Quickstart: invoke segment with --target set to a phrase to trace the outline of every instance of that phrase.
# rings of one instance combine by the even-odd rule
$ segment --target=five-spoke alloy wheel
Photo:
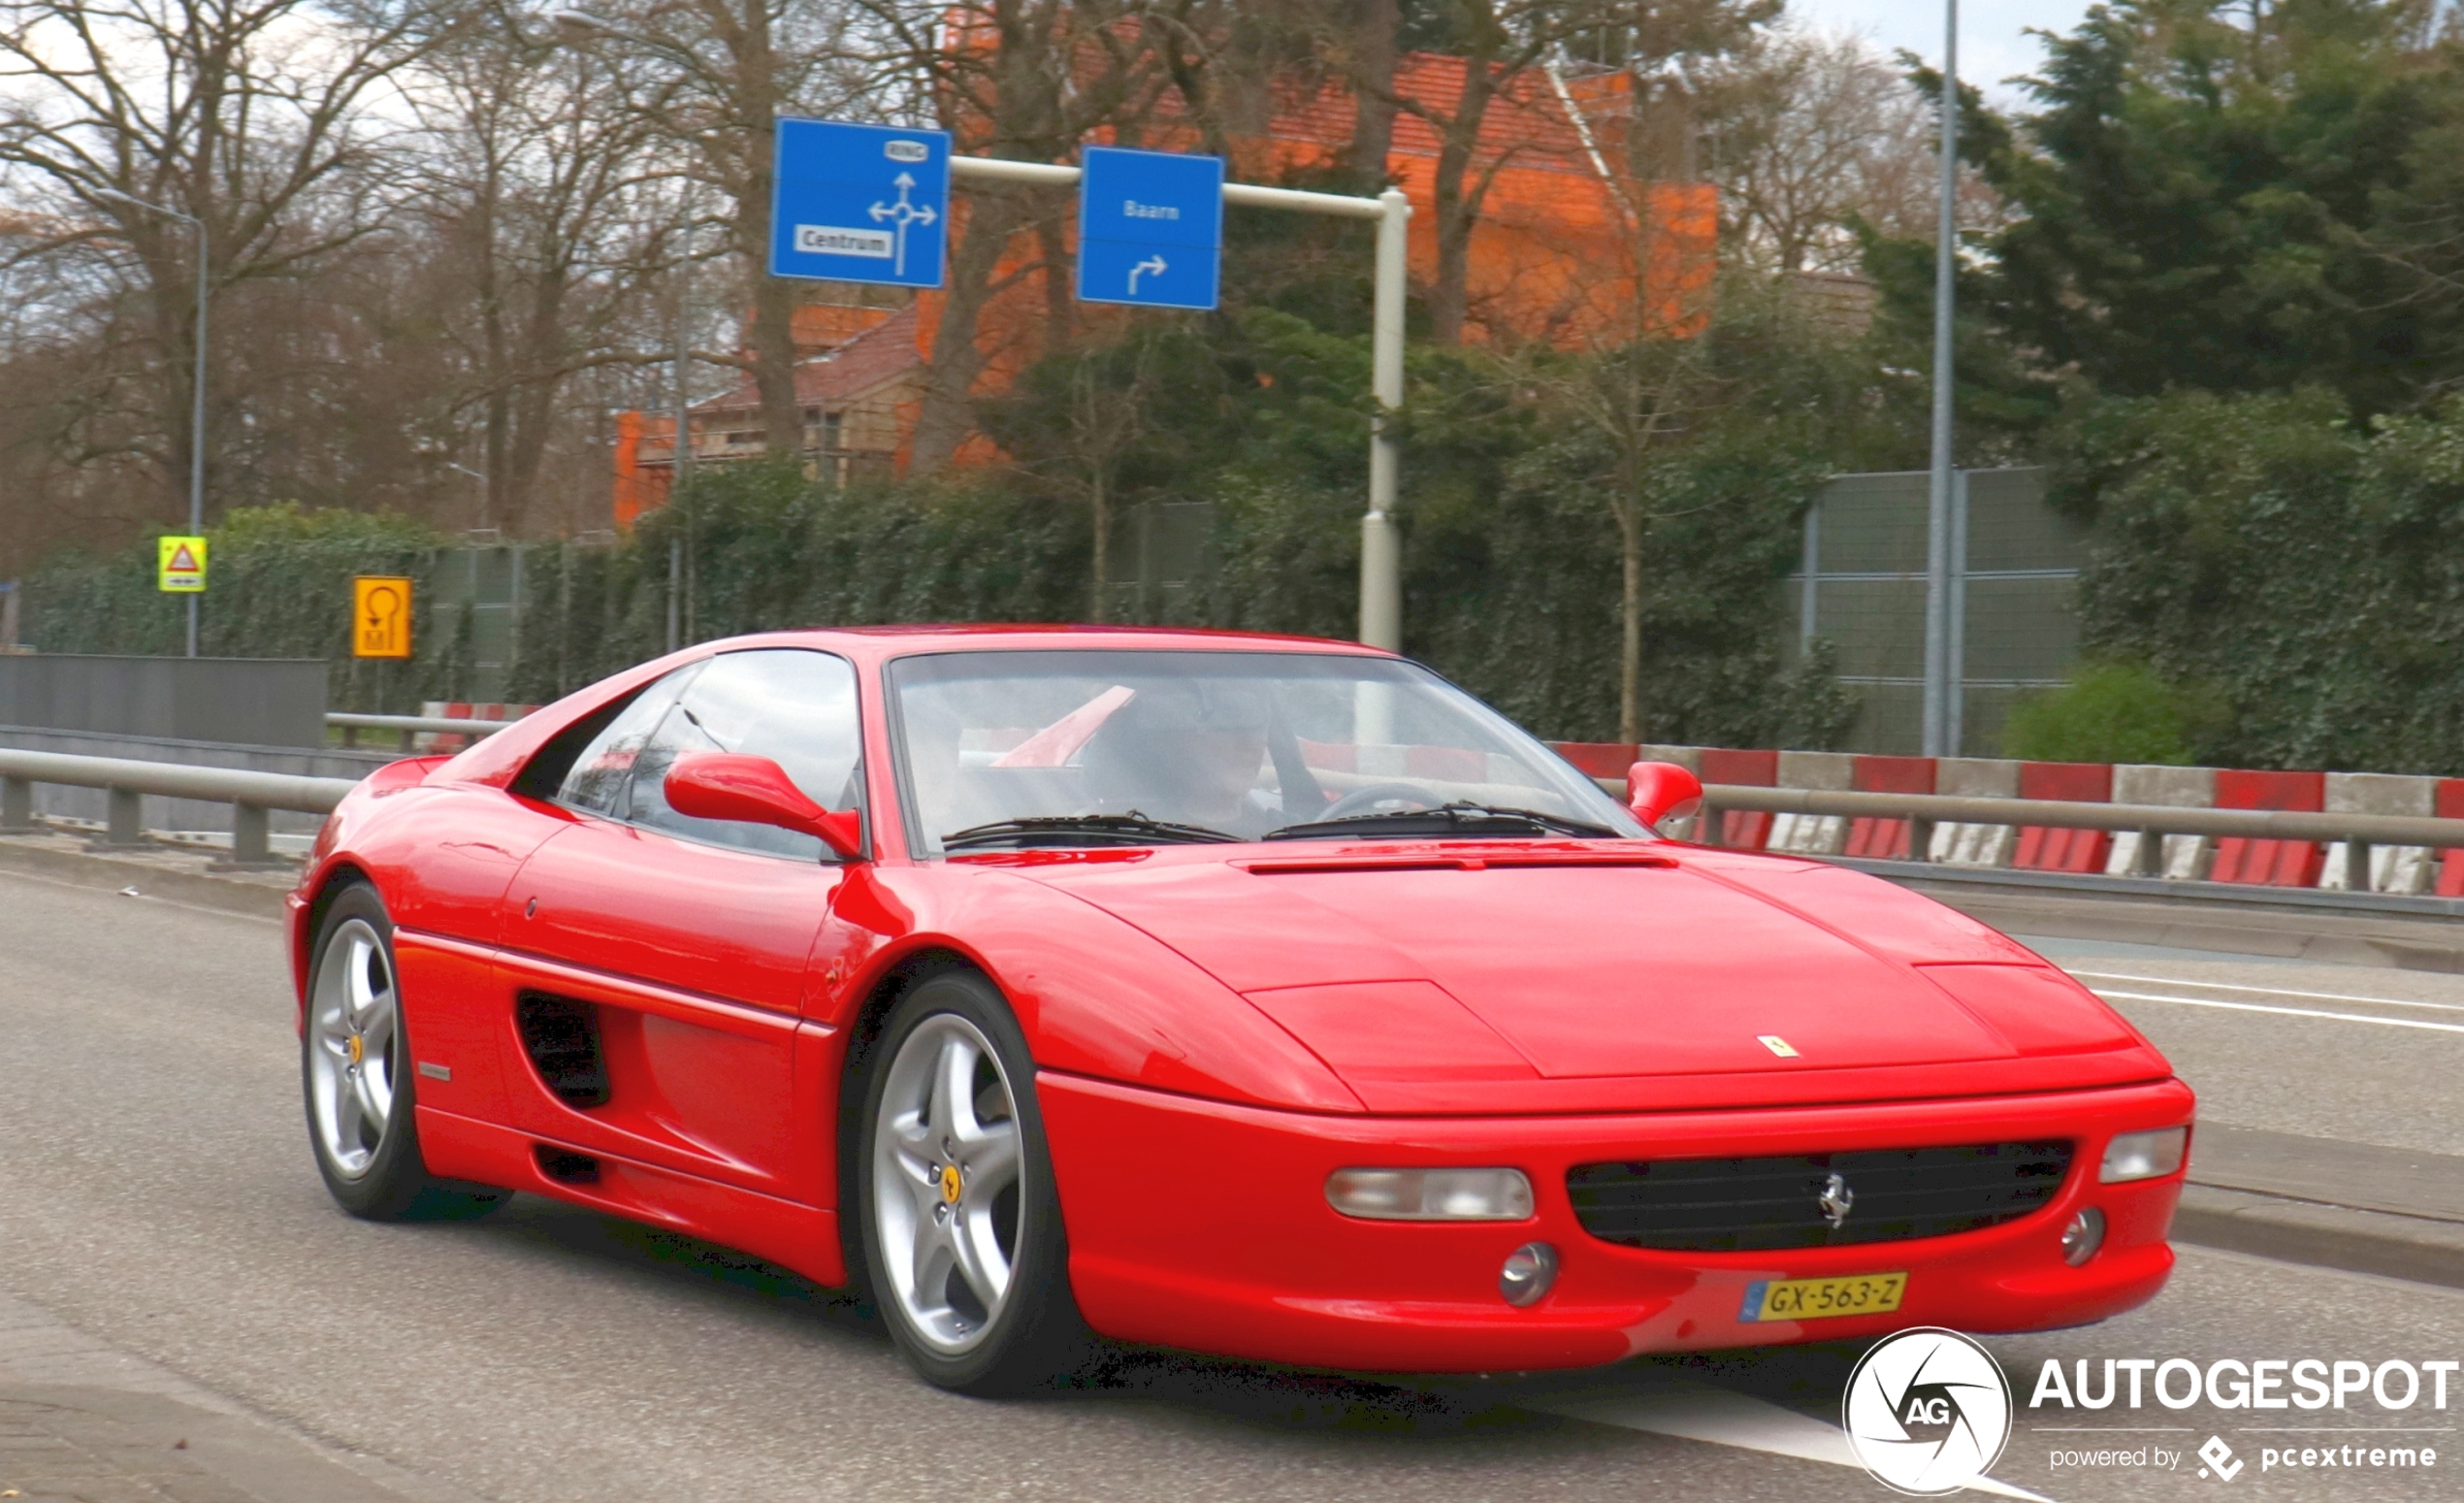
[[[319,927],[303,1025],[302,1049],[303,1090],[312,1151],[330,1193],[350,1214],[375,1220],[444,1218],[479,1214],[506,1198],[506,1191],[439,1180],[428,1174],[418,1146],[409,1045],[393,953],[391,920],[374,889],[356,883],[334,896]]]
[[[399,1013],[390,954],[383,939],[366,918],[351,916],[333,928],[308,1004],[307,1056],[308,1109],[324,1159],[338,1177],[356,1182],[373,1168],[393,1113],[395,1050]]]
[[[1033,1068],[1015,1020],[990,983],[973,972],[951,970],[918,982],[891,1014],[872,1052],[859,1171],[865,1260],[874,1296],[901,1351],[924,1377],[944,1388],[986,1394],[1049,1385],[1074,1368],[1083,1351],[1083,1329],[1067,1286],[1066,1248],[1033,1092]]]

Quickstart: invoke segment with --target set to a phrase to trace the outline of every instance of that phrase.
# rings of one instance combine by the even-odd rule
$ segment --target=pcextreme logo
[[[1948,1329],[1921,1327],[1898,1332],[1870,1349],[1852,1371],[1843,1403],[1843,1426],[1857,1458],[1875,1479],[1897,1492],[1919,1496],[1947,1495],[1989,1471],[2002,1453],[2013,1427],[2012,1395],[2006,1376],[1992,1355],[1968,1337]]]

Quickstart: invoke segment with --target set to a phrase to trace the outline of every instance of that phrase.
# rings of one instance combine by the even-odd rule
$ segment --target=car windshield
[[[1647,833],[1615,800],[1510,722],[1424,669],[1392,660],[1337,654],[1132,650],[1015,650],[919,655],[894,661],[889,675],[907,806],[918,855],[1044,846],[1093,846],[1269,839],[1642,837]]]

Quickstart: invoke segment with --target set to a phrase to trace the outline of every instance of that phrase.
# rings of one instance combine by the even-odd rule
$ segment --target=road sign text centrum
[[[412,579],[401,576],[354,576],[353,636],[354,657],[403,660],[411,657],[411,630]]]
[[[947,132],[790,118],[777,120],[770,270],[776,276],[937,288],[942,285],[948,224],[950,138]]]
[[[1082,149],[1078,298],[1084,301],[1205,310],[1217,307],[1224,163],[1219,157],[1090,147]]]
[[[163,536],[158,540],[158,589],[163,592],[181,593],[201,593],[207,588],[207,538],[195,536]]]

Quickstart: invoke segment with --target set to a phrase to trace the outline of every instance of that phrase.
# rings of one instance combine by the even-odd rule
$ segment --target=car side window
[[[557,801],[572,808],[620,820],[626,818],[626,796],[636,758],[688,685],[705,665],[696,663],[669,674],[641,691],[577,756],[557,791]]]
[[[709,661],[674,702],[632,762],[627,817],[645,826],[690,838],[816,861],[825,848],[817,837],[766,825],[690,818],[669,808],[664,797],[664,778],[678,757],[697,752],[725,752],[765,757],[778,764],[806,795],[826,809],[844,810],[860,804],[860,724],[854,669],[844,658],[803,649],[760,649],[724,654]]]

